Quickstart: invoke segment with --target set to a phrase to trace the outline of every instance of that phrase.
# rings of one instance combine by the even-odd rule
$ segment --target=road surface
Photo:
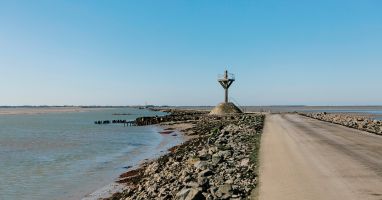
[[[382,136],[375,135],[361,131],[293,114],[273,114],[266,117],[260,152],[260,186],[258,191],[260,200],[377,200],[382,200]]]

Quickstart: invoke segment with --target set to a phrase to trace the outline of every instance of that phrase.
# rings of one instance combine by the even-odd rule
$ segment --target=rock
[[[349,114],[330,114],[330,113],[323,115],[325,114],[319,113],[299,113],[302,115],[316,119],[329,122],[336,124],[338,124],[352,128],[355,128],[360,130],[367,131],[373,133],[380,134],[380,128],[378,127],[381,123],[381,121],[379,120],[373,120],[366,117],[360,116],[356,116]]]
[[[232,194],[231,195],[232,188],[231,184],[227,184],[219,186],[218,190],[216,191],[215,195],[221,199],[228,199]]]
[[[240,166],[245,167],[247,167],[249,164],[249,158],[245,158],[241,160],[240,165]]]
[[[220,164],[220,162],[222,159],[220,155],[216,153],[217,154],[212,155],[212,160],[211,160],[213,165],[217,165],[219,162]]]
[[[231,152],[227,150],[225,151],[221,151],[217,153],[217,154],[226,159],[227,158],[231,156]]]
[[[218,150],[218,148],[214,146],[215,147],[210,147],[208,150],[209,155],[210,154],[213,154],[217,152]]]
[[[228,179],[228,180],[224,182],[227,184],[233,184],[234,183],[234,179]]]
[[[199,187],[199,183],[195,182],[194,183],[193,181],[188,183],[185,185],[192,188],[196,188]]]
[[[201,170],[205,169],[208,165],[208,162],[206,161],[198,161],[194,163],[194,167],[197,169],[201,169]]]
[[[198,186],[202,188],[204,192],[208,187],[209,185],[209,182],[207,178],[205,177],[198,177]]]
[[[169,191],[169,189],[165,187],[159,189],[159,194],[163,194]]]
[[[187,188],[182,190],[176,194],[176,199],[179,200],[204,200],[205,198],[201,191],[198,190],[193,188]]]
[[[232,185],[230,184],[226,184],[219,186],[218,191],[216,191],[224,195],[226,194],[230,194],[232,190]]]
[[[233,195],[229,194],[224,194],[221,198],[222,200],[229,199],[231,199],[229,198]]]
[[[224,128],[221,132],[222,136],[223,135],[229,134],[229,131],[225,129]]]
[[[204,157],[207,156],[208,152],[208,150],[206,149],[202,149],[202,150],[198,152],[198,154],[200,157]]]
[[[207,169],[203,171],[198,174],[199,177],[204,177],[208,176],[213,175],[213,172],[209,169]]]
[[[159,167],[159,164],[156,162],[155,162],[151,164],[146,168],[145,173],[145,174],[156,173]]]
[[[228,103],[221,103],[216,106],[210,113],[210,115],[225,115],[229,114],[242,113],[242,112],[237,106],[230,102]]]
[[[186,123],[193,123],[194,127],[186,131],[185,134],[195,134],[200,136],[191,139],[176,147],[170,149],[170,153],[162,156],[156,161],[146,164],[140,173],[130,181],[126,182],[130,188],[122,193],[122,198],[117,199],[183,199],[245,199],[249,198],[250,192],[247,191],[257,185],[257,180],[256,169],[252,167],[249,161],[249,156],[258,143],[263,123],[263,116],[252,114],[247,115],[217,116],[198,116],[197,121],[191,121]],[[158,123],[163,120],[170,120],[166,117],[148,119],[141,123]],[[179,121],[192,120],[196,120],[196,117],[186,117],[172,115]]]
[[[194,155],[190,155],[190,159],[189,157],[188,162],[189,163],[193,165],[197,162],[201,160],[200,159],[195,157]]]
[[[150,192],[155,192],[157,189],[157,184],[156,183],[154,184],[150,186],[149,186],[147,190]]]
[[[191,176],[187,175],[186,176],[182,176],[179,178],[185,182],[187,182],[191,180]]]

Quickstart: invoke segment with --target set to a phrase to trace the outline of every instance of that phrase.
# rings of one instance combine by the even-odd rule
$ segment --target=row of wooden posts
[[[94,123],[99,125],[104,124],[111,124],[109,123],[116,124],[124,124],[124,126],[135,126],[136,124],[136,122],[135,121],[119,120],[98,120],[100,121],[95,121]]]
[[[162,117],[156,116],[152,116],[154,117],[140,117],[133,121],[121,120],[109,120],[99,121],[95,121],[95,124],[108,124],[112,123],[114,124],[119,123],[123,123],[125,127],[126,126],[143,126],[148,125],[157,124],[161,122],[165,121],[169,119],[167,116]]]

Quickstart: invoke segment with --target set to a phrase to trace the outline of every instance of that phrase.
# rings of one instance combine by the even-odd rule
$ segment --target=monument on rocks
[[[228,94],[228,90],[229,88],[235,80],[235,78],[233,74],[229,74],[227,70],[226,70],[223,76],[219,76],[218,81],[224,89],[225,91],[225,100],[224,102],[217,105],[210,113],[212,115],[222,115],[229,114],[242,113],[242,112],[234,103],[230,102],[229,103]]]

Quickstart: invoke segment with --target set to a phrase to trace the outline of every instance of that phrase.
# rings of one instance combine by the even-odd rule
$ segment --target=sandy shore
[[[133,166],[126,172],[124,174],[141,168],[157,159],[161,156],[169,152],[170,147],[174,147],[169,144],[174,142],[173,136],[177,136],[184,142],[190,139],[191,137],[186,135],[185,132],[194,126],[190,123],[163,123],[165,124],[155,125],[158,132],[165,130],[173,130],[173,133],[167,135],[163,135],[163,140],[156,148],[159,153],[153,157],[147,158],[141,161],[134,166]],[[104,186],[89,194],[82,198],[82,200],[96,200],[110,197],[114,194],[122,191],[126,188],[125,184],[119,182],[122,178],[117,178],[114,182]],[[124,176],[121,173],[120,177]]]
[[[195,125],[190,122],[176,122],[172,121],[170,122],[164,122],[160,124],[155,125],[155,126],[159,135],[161,131],[174,131],[169,134],[163,134],[163,141],[158,145],[156,149],[159,153],[156,156],[142,160],[134,166],[130,166],[132,167],[124,173],[118,178],[114,182],[104,186],[89,194],[82,198],[82,200],[92,200],[105,199],[110,197],[114,194],[121,192],[126,189],[126,185],[123,182],[124,176],[127,174],[133,173],[137,170],[143,169],[144,167],[158,159],[159,157],[168,153],[173,146],[169,147],[169,144],[173,142],[173,136],[177,136],[181,138],[182,142],[183,143],[195,137],[190,134],[192,130],[191,130]]]

